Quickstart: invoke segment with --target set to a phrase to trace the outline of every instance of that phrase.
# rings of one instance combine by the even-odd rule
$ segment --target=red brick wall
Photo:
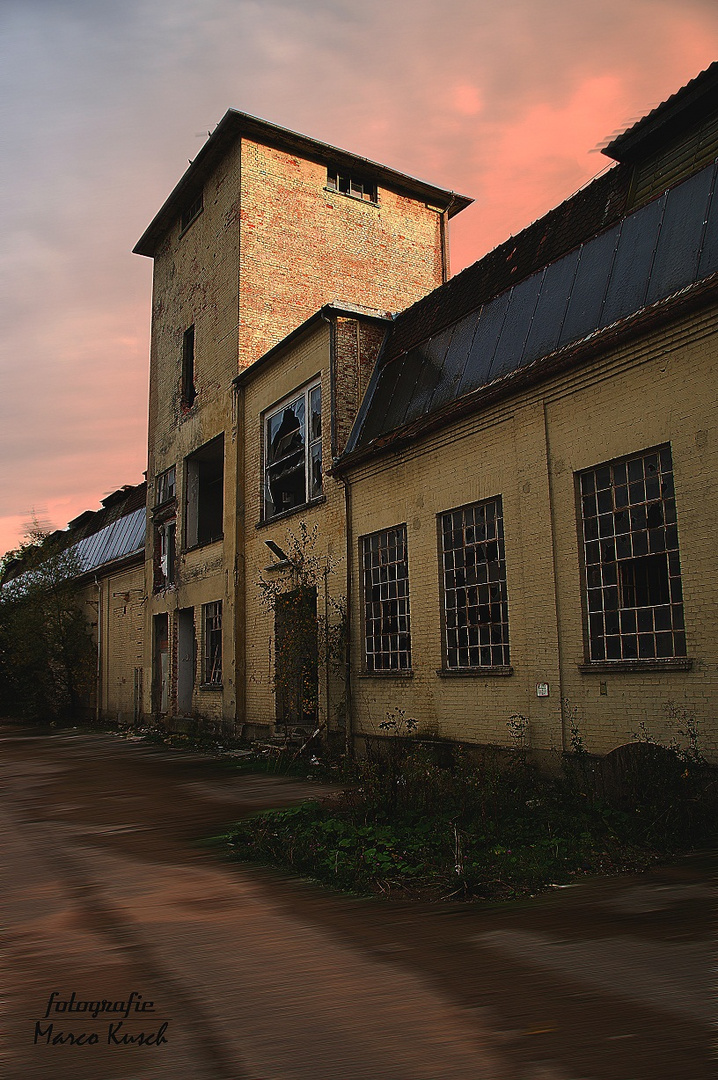
[[[295,157],[285,152],[242,140],[239,366],[244,368],[325,303],[336,300],[391,311],[401,310],[441,283],[442,275],[439,213],[424,204],[380,186],[377,206],[326,189],[326,166]]]
[[[332,454],[336,457],[344,451],[355,418],[386,332],[383,326],[353,319],[337,318],[335,330],[335,377],[334,422],[332,434]]]

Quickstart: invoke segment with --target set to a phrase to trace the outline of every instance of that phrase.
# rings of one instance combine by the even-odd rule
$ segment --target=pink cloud
[[[483,107],[483,103],[481,95],[477,87],[469,84],[460,84],[454,87],[452,94],[452,105],[456,112],[464,116],[474,116],[480,113]]]
[[[616,117],[624,115],[628,102],[624,85],[614,74],[582,80],[566,103],[558,106],[541,101],[532,103],[511,123],[486,127],[481,138],[490,140],[492,150],[485,163],[475,194],[476,204],[466,214],[463,234],[458,236],[453,244],[454,267],[463,266],[523,228],[565,198],[608,164],[608,160],[590,153],[602,133],[611,131],[616,125]]]

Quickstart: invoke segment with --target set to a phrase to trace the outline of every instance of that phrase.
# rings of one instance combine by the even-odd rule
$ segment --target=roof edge
[[[351,152],[234,109],[228,109],[133,248],[133,253],[153,257],[159,241],[177,217],[188,195],[199,186],[213,165],[236,140],[243,136],[253,136],[266,144],[300,153],[310,159],[338,165],[349,165],[367,171],[390,187],[406,191],[436,205],[451,218],[473,203],[473,199],[422,180]]]
[[[424,436],[448,426],[456,420],[518,393],[526,386],[534,385],[581,362],[589,360],[616,340],[622,341],[639,336],[661,326],[677,312],[681,314],[707,306],[718,292],[718,271],[709,277],[697,282],[577,341],[570,343],[462,396],[437,412],[427,414],[336,459],[328,471],[333,474],[342,475],[374,458],[396,451]]]
[[[611,140],[600,152],[619,162],[632,163],[648,155],[663,142],[686,130],[686,119],[692,127],[718,108],[718,61],[715,61],[667,99],[621,134]]]
[[[249,381],[259,368],[263,368],[281,352],[288,348],[322,322],[328,322],[332,316],[363,319],[370,322],[391,324],[392,318],[391,313],[356,305],[332,302],[324,305],[296,327],[255,361],[244,368],[232,381],[233,386],[238,387]]]

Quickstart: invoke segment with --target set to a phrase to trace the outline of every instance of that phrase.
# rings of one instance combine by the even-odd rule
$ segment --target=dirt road
[[[593,881],[509,906],[373,902],[339,897],[313,886],[230,862],[194,842],[246,813],[318,793],[315,784],[261,776],[236,776],[212,759],[79,730],[47,734],[8,725],[0,729],[0,836],[2,841],[5,1023],[0,1073],[9,1080],[50,1077],[71,1080],[608,1080],[713,1080],[716,1074],[715,1043],[714,862],[706,856],[639,877]]]

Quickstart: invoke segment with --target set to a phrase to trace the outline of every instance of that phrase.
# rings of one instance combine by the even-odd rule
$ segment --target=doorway
[[[155,714],[167,714],[169,706],[169,659],[168,636],[168,617],[166,613],[154,616],[154,655],[153,704]]]
[[[178,657],[177,680],[177,707],[179,715],[191,715],[192,711],[196,664],[196,635],[193,608],[179,609],[178,616]]]
[[[278,597],[275,604],[275,672],[276,722],[287,729],[297,727],[312,730],[316,727],[318,712],[318,651],[317,588],[301,588]]]

